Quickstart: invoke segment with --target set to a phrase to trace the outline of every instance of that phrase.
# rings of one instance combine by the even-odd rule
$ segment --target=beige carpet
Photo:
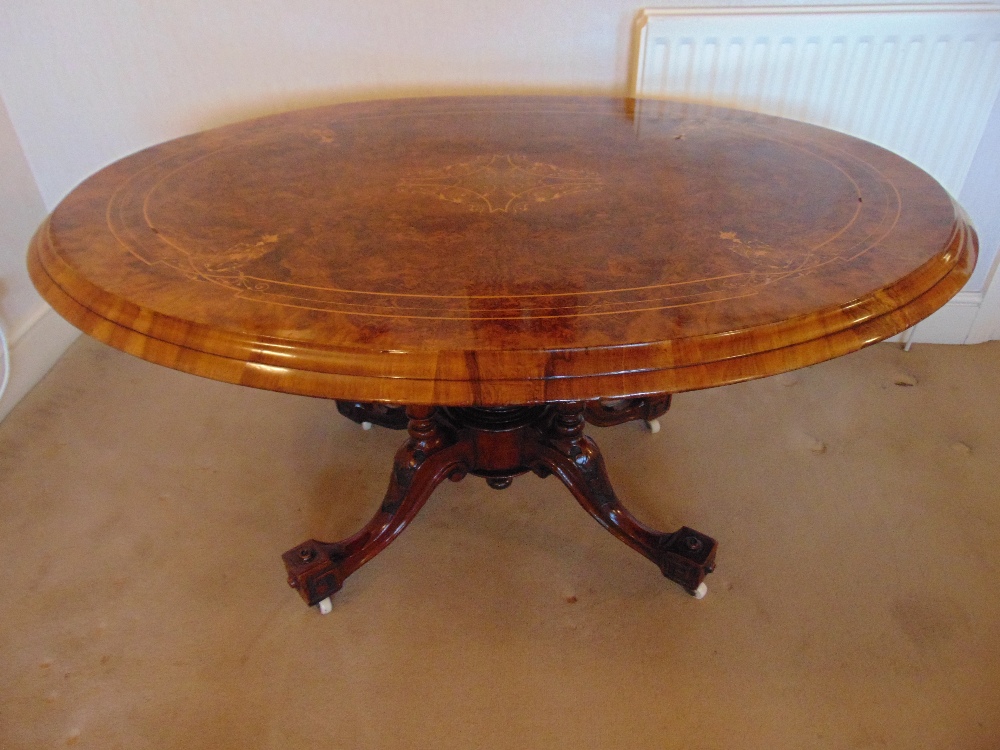
[[[158,368],[83,338],[0,427],[0,749],[324,748],[640,748],[700,750],[799,748],[996,749],[1000,736],[1000,343],[970,347],[917,346],[909,355],[887,344],[803,371],[747,384],[678,396],[655,437],[636,424],[589,431],[600,441],[621,498],[646,522],[665,529],[689,524],[719,539],[718,567],[705,600],[695,601],[590,519],[555,479],[520,478],[503,493],[474,478],[442,486],[401,538],[349,580],[326,618],[307,608],[285,582],[280,553],[310,536],[339,539],[363,524],[378,505],[400,432],[361,429],[339,416],[331,402],[243,389]]]

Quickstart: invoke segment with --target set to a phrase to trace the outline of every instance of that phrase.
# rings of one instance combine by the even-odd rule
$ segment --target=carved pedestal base
[[[310,540],[283,554],[290,584],[312,606],[338,592],[347,577],[385,548],[412,520],[437,485],[446,479],[457,481],[469,474],[481,476],[495,489],[507,488],[517,476],[531,471],[542,478],[554,474],[565,484],[584,509],[611,533],[659,566],[663,574],[694,595],[714,565],[717,544],[712,538],[686,527],[671,533],[658,532],[643,525],[624,508],[615,495],[597,445],[582,433],[587,419],[603,427],[635,419],[655,419],[669,408],[669,395],[648,399],[630,399],[600,404],[569,403],[493,408],[457,408],[411,407],[405,408],[409,438],[397,452],[385,499],[373,519],[354,536],[332,543]],[[339,411],[355,421],[400,427],[404,408],[338,402]]]

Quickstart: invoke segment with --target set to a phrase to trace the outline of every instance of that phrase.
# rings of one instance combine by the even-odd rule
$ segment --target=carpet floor
[[[1000,740],[1000,345],[916,346],[909,354],[887,343],[805,370],[735,386],[677,395],[656,436],[637,423],[588,431],[601,444],[617,493],[638,518],[659,529],[690,525],[719,540],[718,566],[705,599],[696,601],[590,519],[555,478],[522,477],[501,493],[474,477],[439,487],[411,526],[385,551],[348,580],[327,617],[307,608],[286,583],[280,553],[308,538],[342,539],[364,524],[378,506],[401,433],[377,428],[368,433],[338,415],[332,402],[241,388],[181,374],[130,357],[82,337],[0,427],[0,748],[200,749],[388,748],[653,748],[657,750],[856,749],[878,748],[996,750]]]

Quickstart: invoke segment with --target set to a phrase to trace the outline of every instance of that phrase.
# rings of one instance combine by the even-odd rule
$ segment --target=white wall
[[[6,110],[0,99],[0,321],[12,346],[11,358],[12,366],[7,390],[0,404],[0,420],[4,417],[14,405],[52,365],[76,335],[76,330],[52,314],[46,315],[48,308],[35,291],[28,278],[24,260],[26,247],[33,233],[47,213]]]
[[[436,0],[397,3],[390,0],[176,0],[146,4],[127,0],[36,0],[4,3],[0,10],[0,89],[49,209],[74,185],[107,162],[164,139],[257,114],[341,99],[466,90],[524,90],[559,89],[624,92],[627,72],[629,33],[635,5],[617,0],[507,0],[501,3]]]
[[[5,328],[9,336],[16,339],[22,333],[20,323],[27,320],[42,301],[29,282],[24,260],[24,252],[31,237],[41,220],[45,217],[46,211],[3,102],[0,101],[0,211],[0,316],[5,323]]]
[[[624,94],[627,88],[632,22],[642,4],[623,0],[506,0],[499,2],[452,0],[161,0],[152,3],[121,0],[1,0],[0,5],[0,101],[6,104],[10,122],[0,123],[0,149],[14,154],[11,168],[3,161],[5,189],[14,191],[13,235],[0,235],[0,272],[6,293],[2,302],[9,329],[23,330],[40,311],[22,272],[26,227],[39,218],[39,202],[23,170],[26,159],[45,209],[50,210],[77,183],[111,161],[162,140],[254,115],[339,100],[430,93],[549,91]],[[993,150],[1000,139],[994,127]],[[47,332],[46,341],[62,334]],[[747,5],[738,0],[718,4]],[[16,156],[18,140],[24,157]]]
[[[982,139],[959,198],[973,220],[980,238],[982,255],[975,273],[968,286],[972,289],[986,289],[985,294],[969,337],[970,342],[979,342],[991,339],[1000,339],[1000,274],[997,269],[1000,262],[1000,167],[1000,98],[993,108]]]

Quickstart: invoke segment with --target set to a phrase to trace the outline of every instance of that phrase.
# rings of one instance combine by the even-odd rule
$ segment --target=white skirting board
[[[908,331],[890,339],[890,341],[909,341],[913,343],[953,344],[982,343],[988,336],[977,341],[971,339],[970,334],[982,303],[983,294],[974,292],[960,292],[942,308]]]
[[[9,383],[0,403],[0,420],[4,419],[19,401],[40,381],[77,337],[80,332],[64,320],[46,304],[42,303],[38,310],[20,330],[11,334],[10,351],[11,370]]]

